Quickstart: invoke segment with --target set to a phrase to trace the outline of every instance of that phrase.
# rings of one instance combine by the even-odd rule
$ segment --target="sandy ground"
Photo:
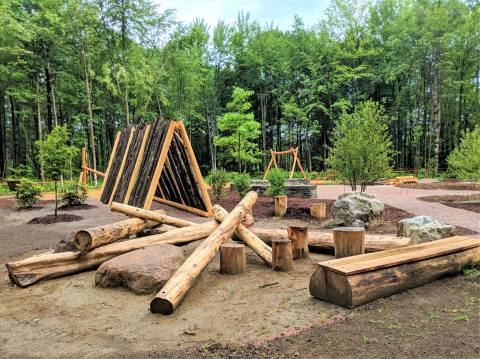
[[[102,289],[94,287],[94,271],[42,282],[25,289],[14,288],[9,282],[4,269],[0,276],[0,358],[196,358],[200,357],[277,358],[409,358],[421,356],[427,358],[479,358],[480,351],[480,280],[460,275],[445,279],[351,310],[335,306],[312,298],[307,289],[314,262],[332,258],[321,254],[312,254],[310,260],[295,261],[295,271],[287,273],[273,272],[262,263],[252,251],[248,250],[247,273],[229,277],[218,273],[219,261],[218,255],[174,314],[170,316],[149,313],[149,304],[154,295],[137,296],[123,289]],[[14,211],[0,206],[0,264],[39,253],[53,247],[60,239],[69,239],[76,230],[124,219],[123,215],[111,213],[106,207],[93,200],[88,201],[98,208],[71,212],[84,218],[80,221],[50,225],[26,225],[31,218],[52,213],[52,203],[31,211]],[[187,256],[193,249],[195,243],[183,247]],[[207,220],[184,214],[188,218],[202,221]],[[169,214],[178,215],[185,212],[171,210]]]

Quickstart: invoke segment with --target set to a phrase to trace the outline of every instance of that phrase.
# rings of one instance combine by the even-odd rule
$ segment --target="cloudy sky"
[[[218,19],[222,19],[228,23],[234,22],[239,11],[249,12],[252,19],[257,19],[262,25],[273,22],[281,29],[285,30],[289,29],[292,23],[294,15],[299,15],[307,26],[311,26],[317,23],[320,18],[329,4],[331,0],[278,0],[274,1],[260,0],[154,0],[159,3],[162,9],[171,8],[176,9],[176,16],[177,20],[188,23],[196,18],[203,18],[206,22],[212,26],[216,24]]]

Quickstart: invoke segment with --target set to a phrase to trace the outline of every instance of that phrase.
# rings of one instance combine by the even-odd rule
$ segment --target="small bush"
[[[32,208],[35,203],[37,202],[40,197],[41,190],[39,185],[34,184],[31,180],[25,179],[20,182],[20,183],[17,187],[16,195],[17,203],[17,207],[22,208]]]
[[[243,173],[232,173],[231,178],[232,182],[235,189],[240,195],[242,197],[243,197],[247,194],[250,189],[251,183],[251,178],[249,174]]]
[[[229,178],[228,173],[224,170],[220,170],[216,169],[218,170],[212,170],[207,177],[206,180],[209,185],[211,185],[214,197],[217,201],[223,197],[224,195],[224,187],[227,183]]]
[[[284,169],[276,168],[269,171],[267,178],[271,185],[267,189],[267,195],[272,197],[285,194],[285,182],[288,178],[288,174]]]
[[[77,206],[82,204],[86,201],[87,197],[87,193],[84,188],[80,188],[77,186],[73,186],[65,188],[64,192],[62,193],[61,200],[66,206]]]

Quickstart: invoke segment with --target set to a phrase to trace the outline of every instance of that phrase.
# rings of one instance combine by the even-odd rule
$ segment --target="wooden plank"
[[[343,264],[335,264],[333,260],[329,265],[325,266],[320,263],[319,265],[335,272],[345,275],[351,275],[400,265],[402,264],[414,262],[445,255],[480,246],[480,239],[458,237],[453,240],[446,242],[442,239],[442,243],[438,244],[434,242],[424,243],[427,245],[419,247],[416,245],[404,248],[404,252],[399,253],[399,249],[384,252],[382,257],[372,258],[358,262]],[[349,257],[354,258],[359,256]]]
[[[114,143],[107,167],[105,174],[104,180],[102,184],[100,196],[100,199],[102,195],[109,177],[111,168],[112,167],[112,163],[115,157],[118,145],[120,139],[121,131],[118,131],[116,135]]]
[[[135,131],[134,127],[130,131],[129,139],[128,140],[122,160],[116,179],[115,183],[112,190],[111,196],[110,196],[108,204],[110,205],[112,202],[117,189],[119,183],[122,176],[126,160],[127,159],[130,146],[133,135]]]
[[[179,130],[182,141],[187,153],[198,187],[205,206],[208,214],[212,215],[212,206],[204,180],[199,167],[185,127],[182,121],[177,121],[177,127]]]
[[[297,148],[292,150],[293,152],[294,157],[293,160],[292,167],[289,178],[292,179],[295,171],[295,168],[297,160],[298,152],[298,146]]]
[[[150,183],[150,187],[147,194],[143,207],[145,209],[150,209],[156,190],[166,158],[167,157],[170,145],[175,129],[176,122],[170,121],[167,131],[157,163],[155,170]]]
[[[132,175],[130,179],[129,185],[123,203],[126,204],[128,203],[131,194],[138,177],[143,157],[147,140],[149,136],[151,126],[150,124],[146,125],[146,126],[140,149]]]
[[[212,215],[213,214],[190,206],[185,205],[162,198],[155,196],[152,198],[157,202],[184,210],[195,214],[200,216],[207,217],[211,217]]]

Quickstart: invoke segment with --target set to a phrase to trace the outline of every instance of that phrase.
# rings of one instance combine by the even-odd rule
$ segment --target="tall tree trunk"
[[[19,165],[19,151],[20,153],[19,145],[20,147],[19,140],[19,122],[18,115],[16,112],[16,104],[12,96],[9,96],[10,101],[11,113],[12,140],[13,148],[13,154],[12,158],[13,162],[13,166],[16,167]]]
[[[84,46],[82,40],[82,47],[81,49],[84,66],[85,78],[85,84],[87,99],[88,118],[89,140],[92,162],[93,168],[96,172],[97,168],[97,163],[95,145],[95,141],[93,121],[92,101],[90,81],[89,72],[89,65]],[[97,175],[94,171],[94,181],[96,187],[97,185]]]
[[[50,64],[50,63],[46,58],[46,70],[45,68],[47,87],[47,97],[49,101],[51,106],[51,110],[53,114],[53,126],[56,127],[58,123],[57,118],[57,112],[56,105],[55,94],[52,76]],[[47,57],[46,53],[45,52],[45,57]]]
[[[5,91],[3,87],[0,87],[0,179],[3,179],[6,175],[6,169],[7,159],[6,152],[5,119]]]
[[[441,96],[442,81],[440,69],[438,68],[439,64],[438,63],[434,70],[433,83],[432,109],[432,122],[433,128],[435,132],[434,147],[435,165],[435,174],[438,174],[439,167],[440,147],[441,121],[441,109],[442,105]]]
[[[35,121],[36,119],[36,138],[38,141],[42,141],[43,139],[42,133],[41,114],[40,98],[39,93],[39,74],[38,69],[35,74],[35,83],[36,99],[35,104],[36,110],[35,112],[36,116]],[[43,166],[43,162],[40,158],[39,161],[39,165],[41,182],[45,182]]]

